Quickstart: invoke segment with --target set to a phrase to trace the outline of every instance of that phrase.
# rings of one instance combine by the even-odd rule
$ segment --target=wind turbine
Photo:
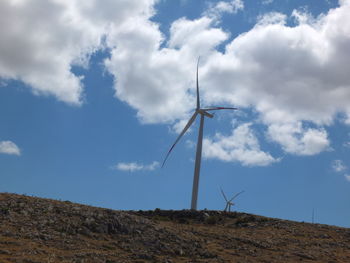
[[[231,110],[235,110],[238,108],[226,107],[217,107],[201,108],[200,103],[199,87],[198,74],[198,70],[199,62],[200,58],[199,57],[197,62],[196,81],[196,107],[195,111],[190,119],[171,147],[166,156],[163,162],[162,167],[163,167],[167,159],[177,143],[186,132],[193,123],[198,115],[200,115],[200,124],[197,142],[196,156],[195,163],[193,183],[192,193],[191,208],[192,210],[196,210],[197,208],[198,191],[199,179],[201,162],[202,148],[203,135],[204,121],[204,117],[213,118],[213,114],[208,113],[211,111],[222,110],[227,109]]]
[[[245,191],[242,191],[233,196],[231,199],[227,199],[227,198],[223,190],[221,188],[221,192],[226,202],[226,205],[224,211],[227,212],[227,211],[230,212],[231,210],[231,206],[235,205],[234,204],[232,201],[239,195]]]

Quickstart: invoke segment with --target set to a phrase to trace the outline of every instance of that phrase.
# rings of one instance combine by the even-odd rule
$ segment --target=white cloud
[[[346,62],[350,57],[350,31],[346,25],[350,25],[350,18],[346,14],[350,9],[348,4],[332,10],[328,14],[321,16],[311,24],[304,23],[294,27],[285,27],[283,16],[275,15],[273,19],[268,19],[258,25],[248,32],[234,39],[226,48],[225,54],[217,54],[208,60],[204,70],[207,74],[201,79],[207,86],[214,87],[206,98],[212,104],[225,102],[242,107],[252,107],[256,109],[260,116],[262,122],[268,126],[269,134],[272,139],[280,144],[286,152],[304,155],[316,154],[328,149],[330,143],[323,125],[331,125],[338,112],[349,113],[348,102],[350,98],[350,80],[346,77],[350,72]],[[309,122],[316,124],[319,128],[304,128]]]
[[[342,160],[334,160],[331,165],[333,170],[338,173],[342,173],[348,170],[348,168],[344,163]],[[346,173],[345,172],[344,176],[346,180],[350,182],[350,175]]]
[[[314,19],[302,20],[300,15],[298,26],[290,27],[285,25],[286,15],[278,13],[270,13],[265,15],[254,28],[234,39],[227,45],[224,53],[217,51],[216,47],[228,39],[228,34],[215,25],[215,19],[208,16],[193,20],[182,18],[173,23],[170,30],[170,37],[164,48],[160,47],[164,40],[156,24],[140,22],[138,26],[130,27],[116,33],[111,41],[116,47],[112,53],[111,59],[106,62],[108,69],[116,78],[116,96],[136,108],[141,121],[154,123],[187,120],[188,113],[195,105],[194,89],[195,85],[195,64],[198,54],[202,55],[199,74],[201,90],[202,104],[211,105],[223,104],[238,106],[243,109],[253,107],[259,115],[261,123],[266,125],[269,138],[280,145],[285,152],[300,155],[313,155],[329,149],[331,144],[324,126],[331,125],[338,112],[349,113],[350,89],[350,81],[347,77],[350,73],[347,65],[350,43],[350,18],[346,15],[350,10],[349,5],[345,4],[340,7],[329,11],[329,13]],[[138,48],[133,47],[127,40],[134,39]],[[295,12],[294,16],[302,14]]]
[[[210,6],[204,13],[204,16],[207,16],[219,21],[223,13],[235,14],[239,11],[244,9],[244,4],[242,0],[232,0],[230,1],[220,1],[214,4],[213,6],[212,2]]]
[[[186,117],[188,118],[184,118],[180,120],[175,123],[174,124],[171,128],[171,132],[179,133],[178,134],[182,132],[182,131],[188,122],[190,120],[191,116]],[[186,134],[190,132],[191,132],[192,128],[191,126],[188,131],[187,130]]]
[[[115,170],[116,170],[132,172],[141,171],[152,171],[159,167],[159,163],[155,161],[155,162],[152,163],[148,165],[140,164],[136,162],[127,163],[121,162],[111,168]]]
[[[80,104],[83,99],[82,77],[76,76],[71,72],[71,65],[86,65],[89,59],[89,55],[96,50],[101,48],[101,37],[107,33],[110,25],[116,25],[127,18],[131,19],[135,16],[150,15],[154,0],[140,0],[118,1],[106,0],[103,5],[97,0],[80,1],[76,0],[29,0],[23,1],[9,0],[0,2],[0,23],[7,26],[0,27],[1,42],[0,47],[0,78],[21,80],[31,87],[35,94],[54,95],[60,100],[72,104]]]
[[[232,80],[231,85],[238,84],[244,84],[246,89],[246,101],[238,101],[238,103],[248,103],[254,105],[266,120],[276,113],[280,115],[272,121],[281,121],[285,118],[297,120],[309,120],[313,122],[324,124],[330,124],[337,111],[345,111],[349,108],[347,102],[350,97],[349,81],[345,75],[349,73],[342,55],[348,58],[350,45],[344,45],[350,43],[350,32],[345,25],[350,24],[350,18],[343,13],[349,11],[349,7],[342,7],[331,11],[327,16],[321,17],[317,24],[301,25],[292,28],[279,24],[272,24],[256,27],[246,34],[234,40],[227,48],[226,60],[231,66],[230,70],[234,77],[239,73],[244,74],[238,79]],[[234,60],[237,60],[235,68]],[[209,71],[214,75],[214,71]]]
[[[342,172],[346,170],[347,168],[344,164],[342,160],[334,160],[332,163],[332,169],[336,172]]]
[[[195,64],[199,55],[214,53],[214,48],[229,36],[221,30],[211,27],[214,20],[204,17],[193,21],[182,18],[174,22],[170,29],[171,36],[168,42],[168,47],[161,49],[160,46],[163,40],[157,24],[145,20],[134,21],[113,33],[108,40],[109,45],[117,47],[112,51],[111,58],[106,60],[106,65],[108,69],[116,78],[115,88],[117,97],[126,102],[138,111],[138,117],[145,123],[172,122],[179,119],[184,119],[195,104],[195,99],[192,94],[194,90]]]
[[[264,5],[268,5],[274,2],[274,0],[263,0],[262,3]]]
[[[0,141],[0,153],[4,154],[15,155],[21,155],[21,152],[19,148],[16,144],[11,141]]]
[[[346,174],[344,176],[346,180],[350,182],[350,175]]]
[[[287,16],[284,14],[277,12],[269,12],[271,13],[267,13],[258,17],[257,25],[261,26],[265,26],[269,25],[276,24],[284,25],[286,22]]]
[[[303,8],[306,10],[293,10],[292,14],[291,15],[295,20],[296,23],[300,25],[303,24],[308,24],[317,23],[317,20],[313,17],[311,13],[308,13],[306,8]]]
[[[190,140],[186,140],[186,147],[190,149],[192,149],[196,148],[197,145],[194,141]]]
[[[343,143],[343,147],[348,148],[350,148],[350,141],[346,141]],[[350,133],[349,132],[348,137],[350,137]]]
[[[269,125],[267,133],[269,138],[273,141],[279,143],[282,147],[285,152],[298,155],[314,155],[326,150],[329,149],[329,145],[330,143],[327,136],[327,132],[323,129],[316,129],[312,128],[304,129],[299,121],[295,123],[273,124]]]
[[[204,157],[209,158],[213,158],[228,162],[239,162],[246,166],[266,166],[278,161],[280,160],[275,158],[268,153],[261,150],[258,140],[252,131],[250,122],[239,126],[234,130],[230,136],[225,136],[218,134],[212,139],[204,139],[203,153]]]
[[[239,106],[243,110],[248,107],[258,113],[260,122],[267,126],[267,135],[288,153],[303,155],[313,155],[329,149],[330,142],[325,128],[332,124],[339,112],[347,116],[345,123],[350,124],[350,70],[348,66],[350,53],[350,0],[339,1],[340,6],[317,18],[313,18],[299,12],[292,13],[299,23],[293,27],[285,25],[286,15],[279,13],[265,14],[252,29],[231,40],[221,53],[216,48],[229,39],[229,34],[217,25],[216,18],[206,13],[201,17],[193,20],[182,18],[171,23],[169,39],[165,39],[159,29],[159,25],[150,19],[154,13],[154,0],[105,1],[102,6],[98,0],[79,1],[75,0],[23,0],[0,1],[0,23],[5,26],[0,28],[0,77],[18,79],[31,86],[35,93],[55,95],[59,99],[68,103],[81,104],[83,93],[82,79],[70,73],[71,66],[75,64],[87,64],[91,53],[101,47],[101,37],[106,35],[106,45],[111,51],[111,57],[105,61],[106,68],[115,78],[115,96],[135,109],[140,120],[147,123],[174,123],[185,119],[194,107],[195,65],[198,55],[202,56],[199,74],[203,106],[223,104]],[[219,13],[240,10],[233,4],[239,1],[222,2],[216,6]]]

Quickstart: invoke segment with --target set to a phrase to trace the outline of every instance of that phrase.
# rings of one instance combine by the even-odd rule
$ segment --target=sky
[[[199,56],[199,79],[201,106],[238,107],[237,111],[216,111],[214,118],[205,120],[202,162],[198,202],[198,209],[224,210],[225,204],[220,188],[229,196],[244,191],[235,201],[234,210],[271,217],[310,222],[314,212],[314,222],[350,228],[350,66],[350,0],[231,0],[227,1],[161,0],[7,0],[0,3],[0,191],[50,198],[121,210],[188,209],[190,204],[198,126],[197,121],[176,146],[162,169],[161,164],[168,150],[189,119],[196,105],[196,64]]]

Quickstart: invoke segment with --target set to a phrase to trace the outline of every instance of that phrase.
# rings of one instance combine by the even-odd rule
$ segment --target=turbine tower
[[[171,147],[166,156],[163,162],[162,167],[163,167],[167,159],[177,143],[186,132],[193,123],[198,115],[200,115],[200,124],[197,142],[196,156],[195,163],[193,183],[192,194],[191,207],[192,211],[197,209],[198,189],[201,163],[202,147],[203,136],[204,120],[205,117],[213,118],[213,114],[209,113],[211,111],[222,110],[227,109],[231,110],[235,110],[238,108],[226,107],[217,107],[201,108],[200,103],[199,87],[198,72],[199,62],[200,58],[199,57],[197,62],[196,81],[196,107],[195,111],[190,119]]]
[[[226,202],[226,206],[225,207],[224,212],[231,212],[231,206],[235,205],[234,204],[232,201],[239,195],[245,191],[242,191],[233,196],[231,199],[227,199],[227,198],[223,190],[221,188],[221,192]]]

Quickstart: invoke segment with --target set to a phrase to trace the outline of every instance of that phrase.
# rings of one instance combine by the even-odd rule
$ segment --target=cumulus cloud
[[[342,172],[346,170],[347,168],[344,164],[342,160],[334,160],[332,163],[332,169],[336,172]]]
[[[174,22],[170,29],[171,36],[167,43],[167,48],[160,48],[163,38],[157,24],[143,19],[137,21],[133,20],[131,24],[113,32],[108,41],[109,45],[117,47],[111,51],[111,57],[105,61],[108,71],[116,77],[115,88],[117,97],[137,109],[140,120],[147,123],[171,122],[184,118],[195,105],[195,97],[193,96],[195,75],[195,64],[199,55],[209,54],[215,52],[215,47],[228,38],[228,34],[217,28],[212,28],[213,20],[207,17],[194,20],[182,18]]]
[[[89,57],[95,50],[102,48],[101,38],[105,37],[105,44],[111,51],[110,57],[103,63],[115,79],[115,96],[135,109],[140,120],[146,123],[175,123],[185,119],[195,104],[195,65],[198,55],[202,56],[199,73],[202,105],[231,105],[254,110],[258,115],[258,121],[267,127],[267,137],[279,144],[285,152],[300,155],[313,155],[329,149],[330,142],[326,130],[340,112],[345,115],[345,124],[350,124],[350,70],[348,66],[350,52],[350,0],[340,0],[339,6],[318,17],[314,17],[297,10],[292,15],[298,23],[292,27],[286,25],[287,15],[279,13],[269,13],[261,17],[252,29],[229,41],[230,34],[218,26],[217,19],[213,13],[234,12],[241,9],[238,1],[220,1],[207,12],[197,19],[180,18],[172,23],[168,40],[159,30],[159,25],[150,19],[154,13],[155,0],[105,1],[103,6],[96,0],[87,0],[83,2],[76,0],[32,0],[22,1],[11,0],[0,2],[0,23],[7,26],[1,27],[0,60],[0,77],[20,80],[31,86],[36,94],[50,94],[67,103],[78,104],[82,102],[83,90],[81,79],[70,72],[72,65],[88,65]],[[215,139],[207,139],[219,148],[227,149]],[[224,43],[225,47],[222,52],[216,48]],[[262,154],[261,160],[274,160]],[[255,145],[252,149],[261,152]],[[246,166],[250,162],[241,160]]]
[[[293,27],[286,26],[282,23],[259,24],[251,30],[235,39],[226,47],[226,53],[207,64],[207,73],[208,84],[226,88],[217,89],[215,99],[228,100],[239,105],[246,106],[253,105],[261,114],[262,118],[265,123],[285,122],[286,119],[294,122],[303,120],[326,125],[331,124],[337,112],[348,112],[348,103],[350,96],[350,81],[346,76],[349,72],[346,61],[349,57],[350,31],[346,25],[350,25],[350,18],[346,15],[349,10],[349,4],[332,10],[328,14],[319,18],[315,24],[303,24]]]
[[[267,134],[271,140],[280,144],[285,152],[297,155],[314,155],[326,150],[329,149],[329,145],[330,143],[327,136],[327,132],[323,129],[307,128],[303,128],[301,122],[292,123],[274,124],[269,125]]]
[[[87,65],[90,55],[96,50],[101,48],[101,38],[106,34],[109,26],[118,24],[126,18],[149,14],[154,1],[147,0],[114,1],[108,0],[102,5],[96,0],[79,1],[75,0],[28,0],[24,1],[10,0],[0,2],[0,23],[4,26],[0,28],[1,41],[0,46],[0,77],[4,79],[14,79],[19,80],[30,86],[35,94],[54,95],[60,100],[72,104],[80,104],[83,99],[82,77],[74,75],[71,71],[72,65]]]
[[[21,155],[21,153],[20,149],[16,144],[11,141],[0,141],[0,153],[4,154],[13,155]]]
[[[222,14],[226,13],[233,14],[237,13],[239,11],[244,9],[244,4],[242,0],[233,0],[229,1],[220,1],[214,4],[211,3],[210,7],[204,12],[204,15],[215,19],[218,20],[221,18]]]
[[[247,123],[241,125],[234,129],[230,136],[224,136],[220,134],[216,134],[214,138],[207,138],[204,140],[203,153],[204,157],[209,158],[213,158],[228,162],[239,162],[246,166],[266,166],[275,162],[279,161],[279,159],[273,157],[268,153],[261,150],[258,140],[254,134],[251,128],[251,123]]]
[[[309,155],[316,154],[328,149],[330,144],[326,131],[322,126],[331,125],[338,112],[349,114],[349,107],[347,101],[350,101],[350,80],[346,77],[350,72],[346,61],[350,57],[350,29],[343,27],[349,24],[350,20],[346,13],[350,11],[349,0],[343,5],[316,19],[312,23],[305,21],[294,27],[284,26],[283,15],[275,14],[259,23],[251,30],[239,36],[226,46],[225,54],[215,54],[205,66],[206,75],[202,81],[207,85],[216,88],[210,90],[211,95],[205,97],[213,104],[224,101],[242,107],[254,107],[259,114],[262,122],[268,126],[268,135],[275,141],[279,143],[286,152],[303,155]],[[318,128],[307,128],[309,123],[317,124]]]
[[[277,12],[270,12],[263,15],[260,15],[257,20],[257,25],[261,26],[265,26],[275,24],[279,24],[283,25],[287,23],[286,22],[287,17],[285,14]]]
[[[79,18],[74,16],[67,7],[63,0],[62,3],[42,0],[36,1],[12,1],[0,1],[0,23],[7,26],[2,26],[0,30],[1,37],[0,52],[0,77],[5,78],[18,79],[29,85],[35,93],[46,94],[52,94],[61,100],[70,103],[80,103],[82,92],[81,78],[71,73],[70,66],[74,60],[79,60],[79,57],[85,53],[80,50],[96,47],[100,40],[89,29],[87,34],[82,34],[79,28]],[[76,49],[76,45],[82,46]]]
[[[301,24],[310,24],[317,23],[317,19],[314,18],[311,13],[308,12],[306,8],[303,8],[306,10],[293,10],[292,14],[291,15],[294,19],[296,23],[300,25]]]
[[[267,126],[267,137],[278,143],[286,153],[301,155],[315,155],[330,148],[326,126],[331,125],[338,112],[349,113],[350,90],[349,69],[347,65],[350,43],[349,18],[346,14],[350,12],[349,1],[344,1],[340,7],[331,10],[326,14],[314,19],[309,19],[309,15],[303,14],[299,11],[292,14],[299,21],[295,27],[285,26],[286,15],[279,13],[269,13],[262,17],[254,28],[232,40],[226,47],[223,53],[216,50],[217,46],[227,40],[229,35],[216,25],[214,19],[208,15],[192,20],[182,18],[173,22],[170,29],[170,37],[162,49],[161,44],[165,41],[156,24],[151,22],[141,23],[143,25],[128,28],[122,33],[118,32],[113,39],[116,47],[106,64],[111,73],[116,76],[116,96],[127,102],[138,111],[138,115],[142,121],[151,123],[183,121],[195,104],[194,88],[196,56],[203,55],[200,67],[200,80],[202,104],[212,105],[223,104],[255,109],[261,122]],[[130,49],[124,34],[131,38],[138,36],[139,49]]]
[[[112,167],[112,169],[117,170],[130,172],[143,171],[152,171],[159,167],[159,163],[155,161],[155,162],[152,163],[148,165],[140,164],[136,162],[127,163],[121,162],[116,165]]]

